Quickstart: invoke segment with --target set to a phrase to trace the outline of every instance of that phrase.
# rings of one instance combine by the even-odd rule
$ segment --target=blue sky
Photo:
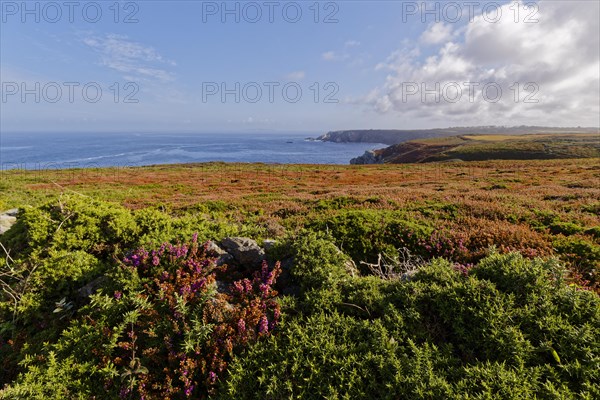
[[[516,1],[480,2],[471,15],[466,2],[453,2],[461,8],[447,8],[447,2],[357,1],[321,2],[280,2],[124,1],[74,2],[72,18],[63,2],[27,2],[28,15],[23,8],[24,3],[1,0],[0,67],[2,86],[1,131],[192,131],[204,132],[281,131],[319,132],[340,129],[394,128],[407,129],[472,125],[527,125],[599,126],[598,2],[582,1],[538,1],[532,7]],[[489,101],[479,88],[489,84],[502,89],[500,101]],[[451,91],[467,82],[476,83],[473,100],[467,97],[464,85],[458,102]],[[84,84],[103,91],[97,102],[87,101],[82,91]],[[222,85],[240,95],[237,103],[233,93],[221,98]],[[441,92],[441,100],[432,94],[421,96],[426,89]],[[223,16],[224,6],[235,12]],[[269,84],[273,89],[273,101],[269,101]],[[256,86],[261,88],[262,96],[257,100]],[[68,98],[69,86],[73,88],[73,100]],[[96,4],[100,4],[101,16],[96,16]],[[263,14],[255,23],[256,9]],[[463,16],[455,21],[456,10]],[[23,96],[23,88],[33,92]],[[491,17],[500,10],[499,19]],[[423,14],[425,8],[435,13]]]

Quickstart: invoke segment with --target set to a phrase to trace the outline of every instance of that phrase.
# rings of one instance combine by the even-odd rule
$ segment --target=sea
[[[1,132],[0,137],[0,167],[4,170],[17,169],[41,169],[119,167],[127,167],[162,164],[193,163],[220,161],[234,163],[315,164],[349,164],[350,159],[361,155],[367,150],[386,147],[382,144],[366,143],[337,143],[317,141],[307,139],[319,137],[319,133],[195,133],[7,133]]]

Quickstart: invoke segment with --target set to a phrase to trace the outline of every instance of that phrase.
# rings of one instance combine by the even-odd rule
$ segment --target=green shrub
[[[433,233],[433,228],[423,224],[419,221],[407,220],[399,213],[385,211],[359,210],[341,211],[335,216],[322,220],[318,220],[308,224],[308,229],[317,232],[328,232],[334,239],[337,246],[348,254],[359,266],[361,261],[376,262],[379,253],[385,253],[391,256],[397,255],[397,248],[406,246],[412,253],[422,254],[424,250],[420,242],[425,240]]]
[[[218,398],[263,399],[303,398],[311,399],[328,398],[366,399],[371,398],[445,398],[450,392],[450,387],[444,378],[443,367],[447,367],[447,357],[434,346],[417,347],[413,344],[412,348],[405,352],[379,321],[359,320],[334,313],[330,315],[320,314],[287,323],[278,336],[251,348],[248,352],[234,362],[227,380],[222,383]]]
[[[593,226],[595,227],[588,228],[585,232],[586,234],[591,236],[595,238],[596,239],[600,239],[600,226]]]
[[[600,214],[600,202],[596,202],[594,203],[588,204],[583,206],[582,209],[582,211],[590,213],[596,215]]]
[[[600,246],[580,237],[574,237],[560,238],[560,237],[553,242],[556,251],[560,256],[567,263],[588,282],[591,287],[597,287],[600,283]]]
[[[502,292],[515,295],[519,305],[526,304],[529,299],[527,295],[543,288],[548,290],[558,284],[563,282],[562,275],[565,271],[555,260],[543,261],[539,259],[531,260],[527,260],[517,253],[513,253],[506,255],[501,255],[496,253],[484,259],[475,267],[470,272],[473,276],[490,281]]]
[[[58,359],[53,351],[46,356],[46,363],[42,366],[34,366],[31,359],[26,360],[25,365],[29,367],[26,373],[21,376],[19,384],[0,390],[0,398],[7,399],[37,399],[41,400],[48,399],[90,399],[99,393],[105,392],[102,386],[93,382],[97,376],[97,369],[89,363],[80,363],[75,356]]]
[[[194,244],[158,247],[162,241],[176,242],[197,230],[194,242],[237,234],[259,237],[264,233],[249,213],[247,220],[230,219],[220,202],[174,217],[155,209],[131,211],[112,204],[65,196],[42,206],[25,208],[14,228],[1,238],[12,256],[0,258],[4,292],[0,298],[0,357],[2,398],[84,398],[146,395],[146,399],[212,395],[216,398],[409,398],[488,399],[497,398],[599,398],[600,345],[600,299],[597,294],[574,284],[558,260],[527,259],[516,253],[492,254],[468,266],[437,257],[398,280],[348,274],[349,258],[339,247],[360,262],[403,246],[427,258],[443,256],[454,260],[483,246],[463,231],[436,229],[401,212],[345,209],[309,223],[311,230],[279,241],[268,253],[269,260],[286,259],[282,275],[295,294],[278,298],[270,288],[275,272],[266,265],[260,270],[231,266],[216,267],[213,257]],[[548,213],[544,225],[558,224],[562,232],[552,243],[561,260],[594,284],[600,260],[600,247],[580,232],[564,236],[573,229]],[[80,295],[80,288],[94,282],[98,293],[88,297]],[[331,203],[351,208],[354,200],[338,198]]]
[[[318,200],[315,205],[316,209],[321,211],[324,210],[338,210],[343,208],[347,208],[358,205],[362,204],[362,202],[356,198],[344,196],[334,198]]]
[[[444,260],[437,260],[422,268],[408,281],[382,281],[374,277],[358,278],[343,281],[337,311],[290,317],[277,335],[239,355],[230,367],[230,374],[220,385],[219,398],[446,398],[453,399],[476,398],[552,398],[558,396],[566,398],[594,398],[598,393],[597,387],[600,352],[597,339],[600,334],[600,299],[593,293],[566,286],[562,278],[564,271],[555,261],[528,260],[517,254],[493,254],[465,273]]]
[[[308,232],[296,238],[291,245],[291,250],[293,265],[290,271],[293,280],[299,284],[306,309],[312,310],[327,309],[340,300],[340,285],[342,281],[349,278],[344,266],[348,259],[332,242],[320,236]]]
[[[585,229],[577,224],[570,222],[566,222],[556,221],[552,223],[549,226],[551,233],[556,234],[573,235],[581,232]]]

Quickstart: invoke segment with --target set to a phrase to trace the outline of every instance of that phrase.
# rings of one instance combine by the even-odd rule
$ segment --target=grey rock
[[[18,209],[13,209],[0,213],[0,235],[5,233],[7,231],[15,224],[17,219],[16,217],[18,213]]]
[[[265,251],[253,240],[248,238],[236,237],[229,237],[222,240],[220,244],[229,254],[233,256],[234,260],[241,265],[253,266],[260,265],[265,258]]]
[[[18,213],[19,213],[19,209],[18,208],[14,208],[0,213],[0,215],[5,215],[13,217],[17,217]]]
[[[221,266],[223,265],[230,264],[234,261],[234,257],[231,255],[227,253],[225,253],[217,258],[216,263],[217,266]]]
[[[232,255],[231,255],[224,250],[215,243],[210,241],[208,245],[207,249],[210,255],[217,257],[216,264],[218,266],[220,266],[231,263],[234,260]]]
[[[382,164],[383,162],[382,158],[373,151],[371,149],[370,151],[366,151],[362,156],[357,157],[350,160],[350,164],[354,165],[377,164]]]
[[[78,296],[82,298],[86,298],[94,293],[101,287],[108,282],[108,278],[105,276],[100,276],[78,290]]]
[[[227,254],[227,252],[220,247],[215,243],[213,241],[209,241],[208,243],[207,250],[211,255],[220,256]]]
[[[269,239],[267,239],[263,241],[263,247],[265,251],[269,251],[271,249],[276,245],[277,241],[275,240]]]

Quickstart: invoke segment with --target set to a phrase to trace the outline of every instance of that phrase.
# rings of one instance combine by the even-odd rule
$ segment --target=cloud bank
[[[394,114],[467,125],[505,125],[528,124],[559,125],[600,125],[600,29],[599,24],[600,4],[596,2],[538,1],[537,22],[527,23],[521,18],[517,23],[510,3],[501,7],[502,17],[494,23],[480,14],[467,24],[432,23],[423,33],[417,45],[404,42],[404,47],[390,55],[386,61],[377,65],[376,69],[389,71],[385,83],[371,92],[365,99],[366,103],[382,114]],[[432,56],[422,58],[421,53],[432,50]]]
[[[163,82],[168,82],[174,79],[173,74],[164,67],[169,66],[176,66],[175,62],[165,59],[152,47],[131,41],[127,36],[114,34],[109,34],[102,37],[86,37],[82,42],[99,53],[100,53],[102,65],[130,76],[134,75],[136,79],[148,79]]]

